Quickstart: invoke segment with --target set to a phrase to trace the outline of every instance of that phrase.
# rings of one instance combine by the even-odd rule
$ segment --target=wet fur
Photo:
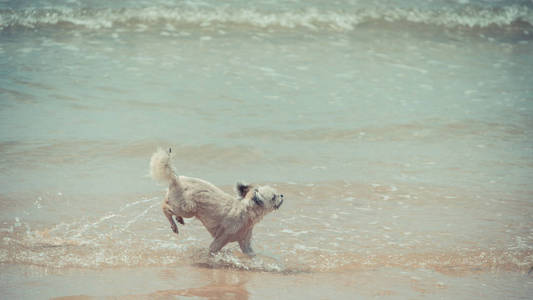
[[[214,239],[209,248],[211,253],[216,253],[229,242],[238,242],[242,252],[251,256],[255,255],[251,245],[253,226],[259,222],[266,214],[280,207],[283,202],[283,195],[278,194],[274,189],[268,186],[251,185],[238,182],[235,189],[239,196],[233,196],[225,192],[208,182],[200,179],[176,175],[171,165],[170,153],[160,149],[152,155],[150,166],[150,173],[155,180],[166,182],[169,184],[166,196],[162,204],[162,209],[174,232],[178,233],[178,227],[173,218],[174,216],[179,223],[184,224],[183,218],[195,217],[199,219]]]

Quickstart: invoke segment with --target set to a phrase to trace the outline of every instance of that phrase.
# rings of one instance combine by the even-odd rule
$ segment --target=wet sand
[[[486,272],[472,271],[467,274],[446,274],[425,269],[406,270],[398,268],[382,268],[328,272],[307,272],[291,274],[243,271],[227,269],[214,269],[196,266],[175,266],[143,268],[120,268],[92,270],[88,269],[71,269],[58,272],[53,270],[39,267],[4,265],[2,275],[2,298],[7,299],[123,299],[351,299],[355,298],[412,299],[504,299],[510,297],[514,299],[527,299],[533,291],[533,277],[523,273],[509,272]],[[10,285],[19,286],[17,290],[5,290]]]

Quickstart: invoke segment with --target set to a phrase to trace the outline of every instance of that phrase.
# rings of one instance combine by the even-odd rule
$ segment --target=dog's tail
[[[176,180],[176,176],[173,169],[171,165],[171,152],[170,154],[171,149],[167,152],[159,148],[152,156],[150,162],[150,175],[154,180],[164,182],[164,181],[168,182],[174,180]]]

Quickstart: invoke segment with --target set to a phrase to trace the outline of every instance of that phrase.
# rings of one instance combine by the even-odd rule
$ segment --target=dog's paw
[[[183,218],[179,216],[177,216],[176,219],[180,224],[185,225]]]

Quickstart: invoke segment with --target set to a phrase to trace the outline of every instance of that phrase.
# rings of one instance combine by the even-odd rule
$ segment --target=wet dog
[[[162,205],[163,212],[170,223],[172,230],[177,234],[179,229],[173,218],[174,216],[179,223],[184,224],[183,218],[197,217],[214,239],[209,247],[210,253],[216,253],[228,243],[233,242],[238,242],[242,252],[250,256],[255,255],[251,245],[253,227],[267,214],[279,208],[283,202],[283,195],[278,193],[272,187],[247,184],[238,181],[235,188],[238,196],[231,196],[210,183],[200,179],[176,175],[171,165],[171,154],[159,149],[151,156],[150,169],[151,177],[158,181],[168,182],[169,186]]]

